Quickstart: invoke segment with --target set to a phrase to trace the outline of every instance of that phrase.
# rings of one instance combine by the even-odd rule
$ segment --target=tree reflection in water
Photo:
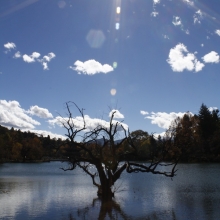
[[[92,202],[91,206],[87,206],[83,208],[78,209],[76,213],[74,214],[70,213],[67,219],[70,220],[82,219],[86,220],[87,219],[108,220],[158,220],[162,220],[166,219],[173,220],[177,220],[177,218],[174,210],[169,210],[162,212],[158,212],[154,211],[149,213],[148,215],[144,215],[140,213],[136,216],[127,215],[124,210],[123,211],[119,203],[114,200],[114,199],[110,201],[103,201],[99,198],[95,198]],[[96,214],[94,211],[98,206],[99,210]]]
[[[80,209],[77,210],[77,214],[80,219],[92,219],[94,218],[99,220],[110,219],[125,219],[123,220],[132,219],[124,213],[119,204],[114,200],[106,201],[102,201],[102,200],[98,198],[94,198],[92,204],[89,208],[88,206],[84,208]],[[93,210],[90,210],[96,208],[94,207],[99,207],[99,211],[97,216],[92,216],[89,212]]]

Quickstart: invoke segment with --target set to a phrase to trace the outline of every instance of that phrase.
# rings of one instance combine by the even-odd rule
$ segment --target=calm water
[[[30,164],[11,164],[9,163],[0,165],[0,219],[64,219],[102,219],[148,219],[156,220],[160,219],[185,220],[193,219],[204,220],[202,219],[215,220],[220,219],[220,164],[179,164],[177,176],[171,182],[171,179],[161,176],[149,174],[128,174],[124,173],[116,185],[117,191],[111,211],[106,217],[101,216],[104,210],[100,202],[96,197],[96,188],[92,186],[90,177],[84,174],[80,170],[64,172],[58,168],[65,167],[65,163],[55,162],[50,163]]]

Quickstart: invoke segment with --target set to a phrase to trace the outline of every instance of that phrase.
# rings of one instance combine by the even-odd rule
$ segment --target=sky
[[[1,2],[0,13],[0,125],[25,131],[29,130],[36,133],[57,138],[65,137],[66,131],[60,123],[61,118],[67,117],[66,102],[70,101],[76,103],[80,109],[84,108],[84,113],[87,125],[91,129],[100,124],[106,127],[113,110],[115,113],[114,122],[120,121],[125,128],[131,131],[141,129],[150,133],[163,134],[176,117],[181,117],[187,112],[197,114],[202,103],[213,109],[220,107],[220,56],[220,5],[218,0],[68,0],[9,0]],[[82,124],[82,117],[73,104],[69,104],[78,129]]]

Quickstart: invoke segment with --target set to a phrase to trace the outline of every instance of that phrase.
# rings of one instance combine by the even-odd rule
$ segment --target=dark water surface
[[[177,176],[172,180],[163,176],[148,174],[130,174],[124,173],[116,184],[116,188],[115,201],[107,213],[100,212],[106,209],[96,197],[96,189],[92,184],[90,177],[86,175],[79,170],[64,172],[58,168],[64,167],[66,163],[56,162],[50,163],[24,164],[16,164],[8,163],[0,165],[0,219],[54,219],[100,219],[142,219],[157,220],[161,219],[184,220],[196,219],[201,220],[216,220],[220,219],[220,164],[178,164],[178,169]]]

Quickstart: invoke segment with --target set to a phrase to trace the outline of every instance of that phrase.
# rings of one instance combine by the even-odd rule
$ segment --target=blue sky
[[[158,133],[164,132],[172,120],[188,111],[196,115],[202,103],[210,107],[219,108],[220,80],[219,64],[220,44],[220,6],[217,0],[204,1],[190,0],[67,0],[10,0],[1,2],[0,19],[0,125],[33,131],[38,133],[65,135],[65,130],[58,123],[59,116],[66,116],[65,102],[74,101],[80,108],[84,108],[88,125],[92,127],[109,119],[109,114],[112,109],[118,110],[116,120],[123,121],[124,125],[129,126],[131,131],[138,129]],[[73,113],[80,127],[80,116],[74,108]]]

